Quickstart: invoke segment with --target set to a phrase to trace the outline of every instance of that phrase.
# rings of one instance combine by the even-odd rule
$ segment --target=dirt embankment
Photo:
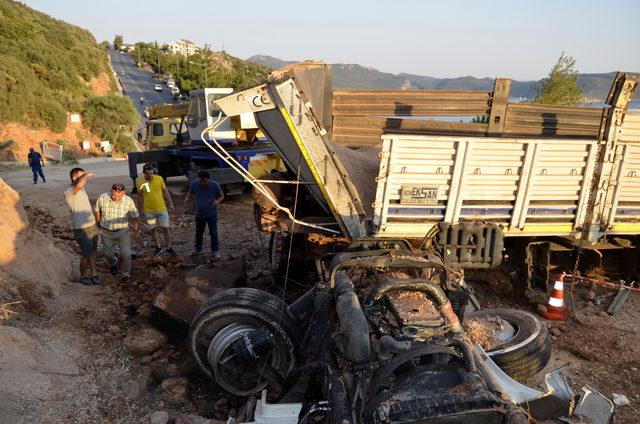
[[[111,80],[107,73],[103,73],[96,77],[92,78],[89,82],[95,95],[100,96],[107,95],[112,92],[111,84]]]
[[[45,140],[49,141],[64,140],[68,145],[79,150],[80,146],[80,141],[90,141],[95,142],[101,139],[94,135],[80,124],[68,122],[64,131],[60,133],[56,133],[46,128],[33,129],[23,124],[15,123],[8,123],[0,124],[0,142],[9,140],[13,140],[16,144],[9,148],[0,150],[0,161],[7,161],[26,162],[29,149],[33,148],[40,152],[40,142]]]
[[[0,178],[0,302],[3,298],[10,297],[27,285],[36,285],[38,290],[47,290],[53,293],[59,290],[61,283],[69,279],[71,272],[71,260],[47,238],[43,234],[29,226],[27,215],[20,201],[19,195]]]

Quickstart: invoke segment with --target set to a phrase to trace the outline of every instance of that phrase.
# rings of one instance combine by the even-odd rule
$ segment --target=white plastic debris
[[[623,406],[630,405],[630,401],[629,400],[624,394],[612,393],[614,405],[615,404],[619,406]]]

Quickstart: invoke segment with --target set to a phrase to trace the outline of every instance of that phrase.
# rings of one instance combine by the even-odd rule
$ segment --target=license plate
[[[437,204],[438,198],[438,187],[422,185],[403,185],[401,188],[400,204],[433,205]]]

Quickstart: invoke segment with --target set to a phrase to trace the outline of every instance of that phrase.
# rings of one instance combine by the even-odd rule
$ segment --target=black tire
[[[503,371],[511,377],[521,382],[525,381],[543,369],[549,361],[551,356],[551,342],[546,324],[529,312],[517,310],[499,309],[476,311],[466,314],[465,320],[480,320],[490,318],[500,318],[510,323],[515,328],[515,334],[507,340],[492,348],[487,354]]]
[[[209,346],[214,337],[219,331],[232,324],[244,324],[267,329],[274,337],[273,355],[270,356],[271,366],[278,371],[285,377],[295,368],[297,358],[296,354],[298,347],[298,330],[294,319],[288,311],[287,306],[282,300],[266,292],[251,288],[237,288],[224,291],[210,298],[198,312],[191,325],[189,335],[189,348],[200,369],[207,375],[215,380],[214,372],[207,358]],[[227,389],[231,393],[241,396],[245,396],[260,391],[266,384],[260,383],[257,388]]]

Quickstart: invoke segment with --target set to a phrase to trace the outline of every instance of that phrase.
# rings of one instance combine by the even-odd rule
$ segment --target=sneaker
[[[201,255],[202,254],[202,250],[196,250],[194,249],[191,254],[191,256],[196,257]]]
[[[160,255],[164,250],[162,247],[156,247],[153,253],[153,256],[156,257]]]
[[[94,285],[101,285],[102,283],[102,282],[99,276],[95,275],[97,276],[93,276],[89,279],[91,279],[91,284]]]
[[[215,250],[217,251],[212,252],[212,257],[215,259],[219,259],[221,258],[221,254],[220,254],[219,250]]]
[[[177,252],[172,248],[170,247],[167,248],[163,250],[168,254],[172,256],[178,256]]]
[[[86,276],[80,278],[79,283],[84,285],[91,286],[92,284],[91,278]]]
[[[130,277],[128,276],[124,276],[121,278],[121,282],[125,284],[129,284],[131,281]]]
[[[117,265],[111,265],[110,268],[110,274],[113,276],[117,275]]]
[[[37,182],[33,182],[34,185],[38,183]]]

